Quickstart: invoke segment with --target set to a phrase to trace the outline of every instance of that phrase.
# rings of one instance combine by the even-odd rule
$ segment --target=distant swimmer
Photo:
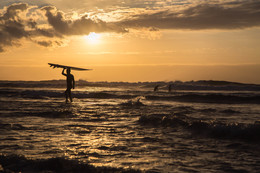
[[[70,73],[71,71],[70,67],[69,69],[68,67],[66,71],[67,73],[68,74],[64,73],[65,69],[65,67],[62,72],[62,76],[63,75],[67,77],[66,82],[67,80],[67,88],[65,92],[66,99],[66,103],[68,103],[68,97],[72,103],[71,89],[73,88],[74,90],[75,86],[75,83],[74,76]]]
[[[154,88],[154,92],[158,91],[159,85],[156,85]]]
[[[168,88],[168,92],[171,92],[172,90],[172,85],[174,84],[169,84]]]

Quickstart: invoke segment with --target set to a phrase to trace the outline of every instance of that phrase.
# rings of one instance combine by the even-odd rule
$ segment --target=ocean
[[[72,91],[73,103],[66,104],[64,92],[66,85],[65,80],[54,80],[52,81],[0,81],[0,172],[114,172],[236,172],[251,173],[260,171],[260,85],[244,84],[220,81],[196,81],[184,82],[178,81],[172,82],[172,92],[167,91],[169,82],[140,82],[136,83],[116,82],[98,82],[76,81],[76,89]],[[159,85],[158,91],[154,92],[154,86]]]

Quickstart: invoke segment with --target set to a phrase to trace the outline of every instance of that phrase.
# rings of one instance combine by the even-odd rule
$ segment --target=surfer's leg
[[[68,103],[68,88],[65,92],[66,99],[66,103]]]
[[[71,89],[69,89],[68,92],[69,97],[71,102],[73,102],[71,94]]]

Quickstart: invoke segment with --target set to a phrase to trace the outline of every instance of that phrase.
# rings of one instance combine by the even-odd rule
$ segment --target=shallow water
[[[92,87],[83,87],[73,91],[74,100],[73,104],[64,104],[63,88],[38,88],[4,87],[0,89],[1,94],[0,103],[0,153],[6,155],[14,154],[24,156],[31,159],[46,159],[62,157],[66,159],[89,163],[95,166],[106,166],[118,168],[131,168],[139,170],[163,172],[257,172],[260,168],[260,125],[256,123],[260,118],[259,93],[248,91],[225,92],[221,91],[182,91],[170,93],[163,91],[157,93],[151,92],[149,88],[136,87],[132,88],[127,86],[114,88]]]

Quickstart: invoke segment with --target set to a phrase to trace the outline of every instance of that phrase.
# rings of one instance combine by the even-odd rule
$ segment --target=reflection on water
[[[185,172],[197,171],[202,172],[217,172],[223,170],[228,172],[237,171],[246,171],[253,172],[260,168],[259,149],[259,126],[253,124],[259,119],[260,107],[256,104],[225,104],[186,102],[180,102],[171,100],[151,99],[145,96],[157,95],[163,98],[169,93],[155,93],[139,90],[130,92],[122,88],[114,89],[91,87],[87,90],[81,89],[74,92],[74,103],[65,105],[63,97],[58,97],[63,92],[58,89],[47,90],[39,89],[32,98],[30,89],[13,89],[9,94],[1,98],[0,133],[1,131],[0,154],[19,154],[34,159],[44,159],[62,157],[90,163],[96,166],[105,166],[118,167],[168,172],[174,171]],[[137,104],[136,94],[143,97],[138,101],[143,104]],[[45,97],[37,98],[39,93]],[[83,97],[84,93],[91,97]]]

